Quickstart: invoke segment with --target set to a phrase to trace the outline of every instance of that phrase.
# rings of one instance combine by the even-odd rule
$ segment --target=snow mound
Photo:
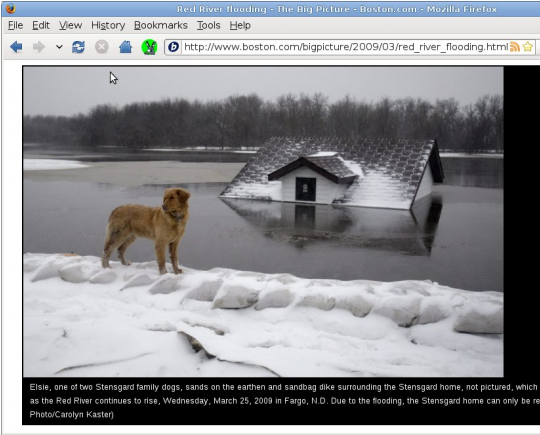
[[[237,309],[251,307],[257,300],[258,292],[246,286],[239,284],[228,284],[228,283],[223,286],[214,299],[212,306],[214,308],[220,308]]]
[[[95,284],[107,284],[111,283],[116,280],[116,274],[111,270],[102,270],[93,275],[90,279],[89,282]]]
[[[101,267],[94,264],[91,264],[84,262],[81,263],[73,264],[62,267],[58,272],[60,277],[65,281],[73,283],[81,283],[89,281],[91,277],[99,273],[102,269]]]
[[[223,279],[219,278],[208,281],[205,281],[191,290],[186,296],[188,298],[200,301],[212,302],[214,299],[218,291],[223,284],[224,283]]]
[[[492,303],[490,304],[486,304],[471,306],[460,314],[454,325],[454,329],[459,332],[480,333],[503,333],[503,309],[502,304]]]
[[[261,293],[255,307],[256,310],[262,310],[268,308],[282,308],[286,307],[292,303],[294,297],[292,292],[285,288],[283,289],[275,290]]]
[[[181,285],[180,280],[181,277],[165,275],[157,280],[155,283],[150,286],[149,291],[152,294],[168,294],[173,292],[179,289]]]
[[[131,287],[143,286],[147,286],[154,283],[158,278],[145,273],[141,273],[133,276],[128,279],[128,280],[120,290],[124,290]],[[115,272],[110,271],[113,273]]]
[[[363,280],[351,281],[303,279],[287,274],[267,274],[218,268],[203,272],[183,267],[184,274],[158,275],[156,262],[138,263],[127,266],[111,261],[112,269],[102,270],[99,258],[48,254],[25,254],[24,262],[24,376],[490,376],[503,376],[503,294],[495,292],[478,293],[449,288],[427,281],[376,282]]]

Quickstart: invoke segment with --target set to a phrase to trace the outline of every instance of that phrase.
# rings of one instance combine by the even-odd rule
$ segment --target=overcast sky
[[[348,94],[358,100],[376,101],[385,96],[392,98],[419,97],[433,102],[437,99],[454,97],[463,105],[475,102],[479,96],[487,94],[503,94],[503,67],[241,67],[24,67],[24,115],[70,115],[78,113],[87,113],[89,109],[99,104],[110,103],[120,107],[128,103],[166,99],[185,98],[189,100],[219,100],[235,94],[248,94],[254,92],[265,99],[275,99],[278,95],[322,92],[332,103]],[[116,85],[108,83],[110,70],[119,79]]]

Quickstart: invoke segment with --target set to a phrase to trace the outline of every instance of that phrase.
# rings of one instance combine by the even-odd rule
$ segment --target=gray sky
[[[392,98],[419,97],[433,102],[437,99],[454,97],[463,105],[475,102],[479,96],[487,94],[503,94],[503,67],[495,67],[243,67],[175,67],[24,67],[24,115],[70,115],[78,113],[87,113],[89,109],[99,104],[109,103],[120,107],[128,103],[160,100],[164,98],[185,98],[189,100],[219,100],[235,94],[246,94],[254,92],[265,99],[273,99],[279,95],[322,92],[332,103],[348,94],[357,100],[376,101],[385,96]],[[110,70],[119,78],[117,85],[109,84]]]

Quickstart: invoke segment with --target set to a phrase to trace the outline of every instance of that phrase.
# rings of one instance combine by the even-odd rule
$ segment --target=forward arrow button
[[[34,43],[33,45],[33,49],[38,51],[38,53],[42,51],[45,47],[39,40],[38,43]]]

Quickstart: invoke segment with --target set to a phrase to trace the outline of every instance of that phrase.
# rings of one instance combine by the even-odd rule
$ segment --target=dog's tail
[[[107,250],[111,245],[115,244],[116,241],[120,235],[120,230],[111,222],[109,222],[107,226],[106,232],[106,236],[104,250]]]

